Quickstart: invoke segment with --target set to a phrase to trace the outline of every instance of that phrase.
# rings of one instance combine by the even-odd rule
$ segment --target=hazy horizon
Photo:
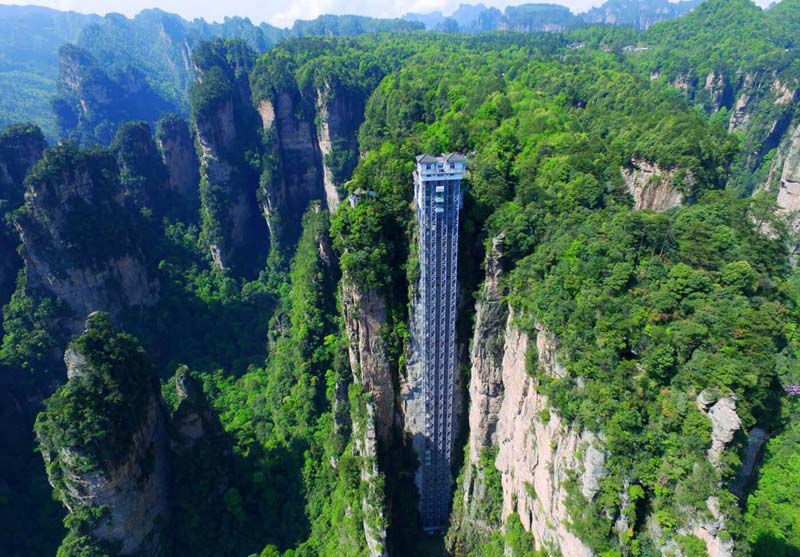
[[[567,7],[574,13],[579,13],[603,4],[607,0],[556,0],[548,2],[497,0],[470,1],[466,0],[389,0],[383,3],[378,3],[368,0],[296,0],[289,4],[282,2],[255,2],[251,0],[229,0],[223,4],[209,0],[135,0],[115,4],[106,0],[40,0],[35,2],[0,2],[0,5],[39,6],[60,10],[103,15],[110,13],[120,13],[128,17],[133,17],[144,9],[155,8],[178,14],[187,19],[203,18],[208,21],[221,21],[226,17],[240,16],[249,18],[255,23],[266,22],[279,27],[290,27],[297,19],[312,19],[324,14],[351,14],[375,17],[400,17],[408,12],[424,13],[438,10],[449,16],[461,4],[480,4],[501,9],[510,6],[531,3],[552,3]],[[767,6],[772,0],[756,0],[757,5]],[[274,9],[269,4],[278,4]]]

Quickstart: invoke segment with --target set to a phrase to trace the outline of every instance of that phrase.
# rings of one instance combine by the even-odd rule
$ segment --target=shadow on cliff
[[[768,534],[762,534],[756,538],[752,545],[752,553],[754,557],[800,557],[800,547],[788,543],[787,541]]]
[[[267,544],[286,549],[295,547],[309,536],[310,528],[305,510],[305,499],[298,497],[303,485],[304,448],[301,444],[277,446],[267,451],[258,443],[252,443],[233,432],[225,431],[220,423],[216,413],[205,404],[198,410],[193,408],[186,413],[182,406],[173,417],[173,479],[172,528],[173,552],[174,556],[213,557],[224,555],[246,555],[259,554]],[[191,436],[193,420],[184,418],[193,412],[202,416],[202,435]]]
[[[263,277],[251,282],[239,277],[232,277],[208,270],[208,264],[192,246],[181,245],[171,240],[163,240],[161,245],[156,248],[157,274],[161,289],[160,301],[157,305],[142,312],[131,312],[123,317],[126,329],[139,338],[157,365],[162,378],[170,377],[181,363],[188,365],[191,369],[211,372],[221,369],[238,376],[244,373],[250,365],[261,366],[266,358],[266,342],[269,320],[275,309],[274,296],[268,293]]]
[[[34,420],[44,401],[51,393],[51,388],[37,384],[30,376],[22,375],[24,371],[0,364],[0,448],[0,525],[0,555],[12,557],[35,555],[54,555],[65,532],[62,522],[65,513],[61,505],[53,499],[41,456],[35,449],[35,441],[32,434]]]
[[[440,535],[429,535],[423,532],[420,526],[418,508],[419,498],[413,474],[418,465],[418,460],[410,442],[404,445],[397,443],[390,457],[382,465],[387,477],[394,481],[387,482],[387,494],[391,503],[391,519],[387,534],[391,557],[413,556],[420,557],[445,557],[444,537]]]

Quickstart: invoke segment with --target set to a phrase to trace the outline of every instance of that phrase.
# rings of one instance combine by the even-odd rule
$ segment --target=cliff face
[[[66,351],[65,360],[68,371],[68,383],[54,394],[37,420],[36,431],[54,493],[75,518],[64,544],[85,544],[78,536],[88,536],[94,542],[116,547],[120,555],[162,555],[166,548],[166,539],[162,532],[168,517],[169,461],[166,419],[155,377],[136,341],[129,336],[112,334],[109,320],[103,314],[94,314],[87,322],[87,331]]]
[[[268,135],[273,164],[267,179],[262,181],[264,190],[262,209],[269,223],[273,240],[283,245],[292,246],[300,236],[300,218],[312,200],[325,199],[323,180],[322,157],[313,122],[313,115],[305,114],[302,109],[304,102],[299,91],[293,87],[282,87],[277,89],[270,88],[270,97],[258,101],[258,111],[261,117],[263,130]]]
[[[706,87],[712,99],[716,96],[730,97],[732,105],[729,112],[729,131],[743,133],[741,156],[743,168],[737,173],[742,174],[755,171],[770,152],[789,140],[793,118],[793,108],[798,96],[798,90],[782,80],[774,71],[753,70],[749,71],[738,70],[735,76],[726,79],[721,76],[712,83],[708,82]]]
[[[250,92],[246,77],[252,63],[253,53],[245,48],[244,52],[236,50],[240,45],[217,42],[205,46],[205,51],[195,53],[197,64],[199,57],[204,57],[202,66],[197,66],[198,82],[193,99],[194,124],[197,140],[201,180],[200,185],[202,236],[216,268],[255,277],[265,261],[268,248],[267,228],[260,213],[257,199],[258,181],[257,172],[246,158],[248,152],[257,153],[257,116],[250,102]]]
[[[0,304],[4,304],[9,300],[14,287],[17,272],[21,263],[16,252],[16,246],[7,234],[0,232]]]
[[[550,406],[546,397],[537,393],[535,381],[525,368],[529,337],[515,328],[510,316],[505,336],[506,342],[502,365],[504,394],[499,414],[497,434],[499,449],[495,465],[502,475],[504,519],[513,512],[518,513],[523,527],[532,533],[538,549],[545,548],[573,557],[591,557],[594,552],[567,528],[570,518],[566,502],[568,496],[566,486],[572,476],[576,475],[580,492],[589,501],[599,490],[599,481],[604,475],[605,454],[597,437],[588,431],[581,432],[562,420]],[[555,342],[545,330],[539,329],[536,342],[540,354],[538,364],[544,373],[553,374],[559,373],[552,367],[552,357],[555,353]]]
[[[34,164],[41,158],[46,145],[42,132],[34,126],[26,125],[13,125],[0,132],[0,200],[5,200],[8,204],[5,210],[14,209],[22,204],[24,192],[24,180],[27,173]]]
[[[334,213],[340,202],[343,184],[352,173],[357,162],[358,145],[357,140],[358,129],[364,120],[365,100],[361,93],[346,91],[337,91],[329,85],[316,90],[316,103],[319,125],[318,130],[319,146],[323,168],[323,179],[326,203],[329,210]]]
[[[501,245],[497,238],[487,259],[487,276],[479,302],[471,358],[468,454],[457,492],[447,542],[449,550],[456,556],[474,555],[492,534],[504,527],[512,514],[533,538],[536,548],[567,557],[591,557],[596,554],[571,528],[574,489],[589,502],[599,493],[609,457],[603,437],[565,421],[537,388],[537,376],[566,377],[566,370],[558,360],[558,342],[542,325],[536,325],[535,338],[516,327],[513,311],[509,311],[503,298],[500,267]],[[709,487],[710,494],[699,508],[686,508],[684,522],[673,530],[662,529],[653,515],[644,517],[648,534],[665,555],[685,555],[678,540],[682,536],[694,536],[704,544],[709,557],[733,557],[734,543],[727,531],[728,518],[721,502],[728,485],[721,483]],[[710,438],[706,456],[710,470],[724,467],[723,452],[730,447],[743,424],[737,412],[737,398],[733,395],[722,396],[715,391],[705,390],[696,396],[697,408],[708,418]],[[764,430],[755,427],[750,433],[742,467],[732,487],[733,493],[740,493],[754,475],[759,453],[766,438]],[[629,501],[627,483],[620,497],[620,509],[614,529],[621,536],[630,526]]]
[[[287,217],[291,218],[291,215],[301,215],[312,199],[322,199],[322,182],[321,159],[313,122],[313,116],[304,114],[301,109],[302,99],[297,91],[281,90],[277,93],[275,110],[283,165],[284,179],[288,194],[286,200]],[[291,225],[286,232],[293,238],[296,232]]]
[[[23,246],[23,255],[27,267],[30,287],[43,289],[64,302],[72,309],[79,322],[93,311],[104,310],[116,318],[124,309],[153,305],[158,299],[159,285],[145,261],[140,236],[141,225],[136,221],[135,213],[125,206],[123,192],[116,180],[116,163],[112,157],[103,153],[83,152],[67,145],[58,147],[46,152],[44,158],[31,172],[24,209],[16,224]]]
[[[503,299],[504,291],[501,286],[502,270],[502,238],[495,238],[493,242],[492,249],[487,258],[486,275],[482,296],[477,306],[475,328],[472,346],[471,358],[473,373],[469,387],[470,404],[469,413],[469,463],[477,464],[483,449],[497,446],[497,433],[499,413],[504,393],[502,374],[502,361],[504,349],[502,332],[508,318],[508,309]]]
[[[353,438],[354,451],[360,458],[360,476],[362,489],[361,508],[364,518],[363,522],[364,536],[370,557],[387,557],[388,553],[386,522],[386,511],[384,499],[382,475],[378,465],[378,455],[379,447],[376,431],[375,405],[367,401],[362,410],[364,421],[354,421],[352,434]]]
[[[505,293],[501,283],[502,275],[502,249],[503,237],[494,238],[486,263],[486,279],[476,309],[476,318],[471,353],[471,374],[469,386],[469,432],[468,442],[469,452],[464,467],[464,475],[454,500],[448,544],[455,555],[463,555],[476,544],[476,537],[487,536],[502,525],[499,513],[485,513],[482,509],[489,505],[495,507],[501,504],[501,500],[494,500],[499,494],[491,492],[487,482],[485,465],[495,465],[482,462],[482,455],[492,455],[498,446],[498,421],[504,395],[504,387],[502,377],[502,364],[504,352],[504,338],[503,333],[508,317],[508,309],[503,297]]]
[[[4,217],[19,207],[23,202],[25,189],[24,179],[29,170],[41,157],[46,145],[41,131],[37,127],[26,125],[14,125],[0,132],[0,305],[4,305],[9,299],[14,289],[18,271],[22,265],[22,261],[16,251],[18,240],[12,228],[5,224]]]
[[[141,120],[153,122],[161,113],[178,108],[157,93],[149,84],[143,72],[131,66],[127,66],[106,71],[88,51],[68,43],[59,50],[59,94],[52,103],[60,136],[73,138],[84,144],[109,144],[118,126],[127,121]]]
[[[350,365],[356,379],[371,397],[372,414],[374,415],[377,439],[387,446],[391,439],[394,419],[395,392],[385,345],[381,335],[386,325],[386,303],[381,295],[373,291],[363,293],[355,286],[345,279],[342,283],[341,290],[342,304],[349,344]]]
[[[783,213],[790,218],[790,222],[795,230],[800,226],[797,219],[797,214],[800,209],[800,127],[795,127],[786,137],[778,149],[772,163],[767,181],[767,187],[777,187],[777,204]]]
[[[752,124],[757,123],[759,127],[773,135],[779,127],[785,132],[785,126],[789,123],[781,124],[785,119],[787,111],[793,104],[797,96],[797,92],[779,79],[774,72],[745,72],[739,71],[732,87],[732,94],[735,99],[729,122],[729,131],[736,131],[747,130]],[[759,110],[768,109],[770,113],[766,121],[759,119]],[[706,88],[713,94],[720,87],[707,84]]]
[[[475,550],[476,536],[488,533],[504,524],[509,515],[517,513],[524,529],[532,533],[537,547],[572,557],[592,556],[592,551],[567,528],[570,518],[566,505],[567,495],[566,485],[573,476],[577,478],[580,491],[589,501],[597,493],[606,457],[596,436],[588,432],[581,432],[562,420],[550,406],[546,397],[537,392],[535,378],[527,368],[531,365],[538,366],[540,372],[558,376],[565,372],[557,361],[555,340],[543,329],[539,329],[536,340],[538,360],[528,364],[530,338],[514,326],[513,317],[502,298],[500,259],[500,239],[495,242],[487,262],[487,277],[478,306],[472,353],[472,370],[470,382],[469,453],[459,492],[461,497],[454,502],[454,517],[447,542],[458,556]],[[493,493],[488,483],[490,465],[500,474],[500,493]],[[487,516],[483,509],[490,508],[499,495],[503,502],[495,516]]]
[[[681,205],[684,199],[683,193],[676,188],[676,170],[665,170],[656,165],[643,160],[632,160],[629,167],[622,167],[622,174],[628,191],[633,198],[635,210],[649,210],[662,212]],[[683,179],[690,192],[694,182],[692,175],[686,175]]]
[[[176,388],[179,405],[171,421],[174,433],[171,445],[172,449],[180,455],[191,451],[200,442],[208,438],[222,435],[223,430],[218,416],[214,413],[205,397],[200,383],[192,376],[184,365],[176,372]]]
[[[184,201],[193,203],[197,198],[198,194],[199,176],[198,170],[199,166],[188,122],[181,118],[168,116],[160,120],[157,127],[157,136],[158,146],[169,177],[169,188],[181,197]]]
[[[111,146],[116,156],[120,175],[120,184],[128,201],[138,209],[149,209],[159,219],[170,212],[172,204],[168,198],[169,176],[157,146],[152,136],[152,131],[149,125],[143,122],[127,122],[120,127]]]
[[[332,76],[319,86],[298,86],[289,69],[259,67],[252,80],[259,85],[255,105],[260,116],[270,163],[262,179],[262,208],[269,223],[273,239],[288,246],[293,245],[299,236],[300,217],[312,201],[321,199],[330,212],[335,211],[341,200],[344,182],[349,179],[356,165],[358,149],[357,134],[364,117],[366,98],[364,91],[351,89],[335,83],[339,76]]]
[[[347,334],[349,359],[355,382],[361,386],[365,395],[359,403],[360,407],[355,409],[352,426],[353,451],[360,457],[360,474],[362,489],[362,510],[364,518],[363,528],[370,557],[385,557],[388,551],[386,525],[389,512],[386,506],[383,487],[383,471],[379,468],[378,455],[388,450],[392,439],[395,417],[395,392],[386,347],[382,338],[387,322],[386,303],[383,297],[375,291],[363,293],[345,277],[341,282],[340,290],[345,329]]]

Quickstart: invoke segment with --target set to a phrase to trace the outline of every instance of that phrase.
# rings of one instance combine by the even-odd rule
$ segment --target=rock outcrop
[[[707,95],[708,105],[712,112],[716,112],[724,108],[730,108],[734,100],[734,96],[733,87],[723,71],[711,71],[706,77],[704,87],[704,91]]]
[[[354,381],[364,391],[356,407],[351,407],[351,418],[353,449],[359,460],[364,535],[370,557],[384,557],[388,554],[387,537],[387,517],[389,513],[386,504],[383,487],[383,473],[378,464],[379,453],[385,454],[391,443],[395,422],[395,390],[385,342],[382,336],[385,332],[387,320],[385,299],[376,291],[361,292],[359,288],[345,277],[340,284],[341,305],[348,342],[349,361]]]
[[[666,170],[661,168],[656,164],[641,160],[632,160],[629,166],[621,168],[622,174],[628,191],[633,198],[635,210],[649,210],[662,212],[681,205],[684,200],[684,195],[677,187],[677,172],[673,170]],[[683,176],[683,181],[687,190],[691,191],[694,184],[693,177],[688,173]]]
[[[348,336],[350,365],[356,381],[362,385],[370,397],[371,412],[374,416],[377,439],[386,446],[390,443],[394,426],[395,406],[395,392],[391,369],[384,340],[382,336],[387,322],[386,303],[383,297],[375,291],[362,292],[345,278],[341,287],[341,295],[346,331]]]
[[[783,214],[789,218],[791,226],[796,230],[800,227],[800,222],[797,217],[800,210],[800,126],[798,126],[787,137],[779,148],[770,170],[769,183],[777,177],[777,204]]]
[[[169,461],[166,419],[156,377],[137,342],[129,336],[113,334],[108,318],[100,313],[89,317],[86,331],[67,351],[66,363],[70,371],[69,382],[54,394],[36,423],[36,432],[55,495],[75,518],[71,526],[76,531],[89,536],[92,544],[99,542],[118,547],[119,555],[163,555],[168,540],[163,530],[168,519]]]
[[[731,492],[741,499],[746,495],[748,488],[756,477],[763,448],[769,438],[769,434],[762,428],[756,427],[751,429],[748,435],[748,441],[742,461],[742,465],[734,481],[731,485]]]
[[[5,216],[22,205],[25,191],[24,180],[29,170],[41,157],[46,146],[42,132],[34,126],[26,125],[13,125],[0,132],[0,306],[5,305],[14,290],[17,274],[22,265],[22,261],[16,251],[18,240],[12,228],[5,223]]]
[[[187,202],[194,206],[198,197],[199,175],[198,171],[199,165],[188,122],[181,118],[174,115],[170,115],[162,118],[158,123],[156,136],[161,155],[168,172],[169,180],[169,188]]]
[[[734,435],[741,427],[741,421],[736,411],[736,399],[732,396],[722,397],[716,400],[713,394],[706,389],[697,396],[697,403],[699,410],[708,416],[712,424],[711,439],[711,445],[707,453],[708,460],[715,466],[719,466],[722,453],[727,446],[733,439]]]
[[[17,273],[20,267],[21,262],[16,251],[16,246],[9,234],[5,234],[4,231],[0,230],[0,305],[5,305],[8,301],[13,291]],[[2,331],[2,322],[0,322],[0,331]]]
[[[43,134],[37,127],[29,125],[14,125],[0,131],[0,200],[4,200],[9,205],[4,210],[15,209],[22,203],[24,194],[24,179],[31,167],[40,160],[46,146]]]
[[[490,465],[500,472],[502,497],[501,518],[502,524],[513,513],[518,514],[523,527],[532,534],[537,547],[572,557],[591,557],[593,551],[568,528],[571,519],[566,504],[568,494],[565,486],[575,477],[582,495],[590,501],[598,492],[606,458],[600,438],[590,432],[582,431],[563,421],[544,396],[537,392],[535,374],[542,373],[559,376],[566,372],[558,363],[555,339],[540,326],[535,341],[518,328],[502,297],[500,264],[500,239],[495,242],[487,262],[487,277],[478,307],[472,350],[472,371],[470,381],[469,450],[460,492],[463,498],[454,502],[454,518],[448,538],[448,545],[457,555],[466,550],[477,532],[488,532],[500,526],[491,524],[489,517],[481,516],[480,508],[490,506],[494,496],[487,486],[484,455],[496,455]],[[531,364],[528,355],[531,341],[537,344],[537,359]],[[537,366],[537,370],[528,369],[529,365]]]
[[[354,451],[360,458],[360,476],[362,488],[361,504],[363,517],[363,529],[369,557],[387,557],[388,553],[386,521],[386,511],[382,487],[382,475],[378,465],[378,454],[379,446],[376,434],[376,417],[374,413],[374,405],[368,401],[361,410],[364,418],[362,421],[356,420],[353,425],[353,432]]]
[[[471,352],[472,376],[469,387],[470,404],[469,413],[469,460],[474,464],[478,462],[481,450],[488,447],[496,447],[499,413],[504,393],[502,369],[504,330],[508,315],[508,310],[504,298],[504,291],[501,285],[502,271],[502,236],[493,240],[491,251],[487,257],[486,277],[481,298],[477,306],[475,327]]]
[[[292,215],[302,215],[311,200],[323,198],[321,163],[321,154],[317,142],[313,119],[309,116],[298,117],[303,100],[298,91],[286,90],[277,91],[275,106],[276,121],[278,129],[284,179],[287,190],[286,207],[288,211],[287,217],[292,219]]]
[[[59,79],[59,94],[52,103],[60,136],[73,138],[84,144],[109,144],[118,126],[127,121],[143,120],[149,122],[156,120],[159,114],[178,108],[153,89],[142,71],[131,66],[117,67],[107,72],[88,51],[72,44],[65,44],[59,51],[60,70]]]
[[[696,7],[703,0],[684,0],[676,2],[665,0],[649,0],[645,2],[630,2],[623,0],[608,0],[601,6],[592,8],[579,16],[587,23],[630,26],[644,30],[660,22],[676,18],[684,15]]]
[[[254,103],[260,116],[267,163],[262,174],[262,209],[269,222],[273,240],[286,246],[292,246],[300,235],[300,217],[312,201],[320,199],[331,213],[336,210],[344,194],[344,183],[350,178],[358,160],[358,131],[365,118],[365,105],[370,92],[378,83],[374,75],[366,76],[357,83],[349,83],[347,74],[331,74],[331,67],[311,61],[307,62],[304,80],[298,79],[291,61],[265,59],[253,71]],[[363,72],[363,69],[351,68],[352,72]]]
[[[171,446],[174,451],[181,454],[193,449],[197,443],[205,439],[223,434],[223,429],[218,416],[212,409],[203,392],[200,384],[189,372],[187,366],[182,366],[176,373],[175,380],[179,405],[172,418],[171,423],[173,430],[173,436]]]
[[[726,530],[727,518],[721,508],[720,499],[717,495],[710,495],[705,502],[705,509],[687,509],[687,522],[674,533],[683,536],[693,536],[704,542],[708,557],[732,557],[734,553],[734,541]],[[711,443],[707,452],[707,459],[714,468],[720,468],[722,453],[733,440],[735,434],[741,427],[741,420],[736,412],[736,396],[720,396],[715,390],[705,389],[696,398],[697,407],[711,421]],[[683,555],[671,534],[666,535],[650,517],[648,521],[653,538],[661,541],[662,553],[670,551],[677,555]],[[713,488],[720,491],[725,487],[720,483]]]
[[[267,179],[263,180],[262,209],[270,225],[273,241],[290,247],[295,244],[300,234],[300,218],[312,200],[322,200],[326,198],[323,182],[322,154],[320,150],[312,115],[304,114],[301,108],[305,102],[297,87],[269,87],[269,97],[258,100],[257,104],[264,131],[268,134],[273,164]]]
[[[116,155],[120,178],[120,184],[128,201],[138,209],[148,209],[159,219],[169,213],[172,205],[168,197],[169,176],[153,137],[151,127],[146,122],[129,122],[121,125],[112,143],[112,149]]]
[[[194,124],[197,140],[201,179],[200,183],[202,238],[217,269],[255,277],[266,259],[269,241],[266,224],[260,214],[257,193],[259,180],[257,172],[246,158],[247,152],[258,153],[260,149],[257,138],[257,116],[250,102],[250,89],[246,79],[255,54],[242,45],[218,41],[204,46],[202,52],[195,52],[196,65],[201,58],[205,65],[197,67],[198,81],[196,93],[193,97]]]
[[[99,310],[106,311],[115,319],[125,310],[153,305],[159,298],[159,283],[146,261],[140,236],[142,225],[137,221],[137,212],[126,206],[123,192],[116,178],[116,162],[109,154],[93,151],[82,151],[69,144],[47,150],[42,161],[31,171],[24,209],[15,224],[23,245],[23,255],[27,267],[29,286],[43,289],[63,302],[73,311],[78,327],[89,313]]]
[[[316,103],[318,119],[318,140],[323,168],[323,180],[326,203],[329,210],[334,213],[341,199],[343,185],[356,167],[358,150],[357,137],[358,130],[364,119],[365,99],[361,92],[337,91],[329,84],[316,91]]]

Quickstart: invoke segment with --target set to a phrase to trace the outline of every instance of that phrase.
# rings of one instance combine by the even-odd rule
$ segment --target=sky
[[[427,12],[439,10],[448,15],[454,11],[460,3],[478,3],[482,0],[115,0],[39,0],[34,2],[11,2],[15,4],[32,4],[63,10],[72,10],[84,13],[97,13],[103,15],[109,12],[118,12],[130,17],[147,8],[157,7],[165,11],[179,14],[188,19],[202,17],[210,21],[221,21],[226,16],[247,16],[255,23],[267,22],[280,27],[289,27],[297,19],[312,19],[322,14],[355,14],[379,17],[399,17],[408,12]],[[602,4],[603,0],[483,0],[484,4],[502,9],[508,5],[548,1],[568,6],[573,12],[578,13]],[[756,0],[760,5],[767,5],[771,0]]]

